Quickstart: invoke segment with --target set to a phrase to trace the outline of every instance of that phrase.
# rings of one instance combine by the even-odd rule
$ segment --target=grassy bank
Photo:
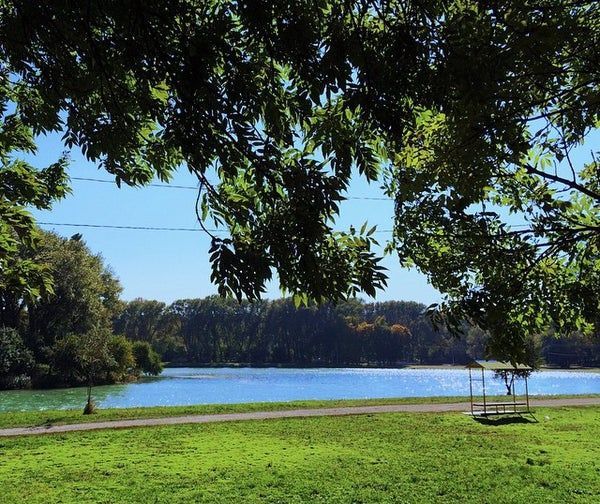
[[[156,418],[172,416],[263,411],[284,410],[310,408],[397,404],[443,403],[462,402],[468,401],[469,397],[458,396],[454,397],[420,397],[344,400],[308,401],[276,402],[232,404],[221,404],[163,407],[148,407],[119,409],[115,408],[105,409],[100,409],[93,415],[82,415],[83,404],[80,410],[49,410],[41,411],[0,413],[0,428],[67,424],[138,418]],[[600,394],[574,396],[570,395],[562,395],[544,396],[553,398],[576,397],[600,397]],[[487,400],[506,400],[507,396],[490,396]],[[543,396],[529,396],[533,399]]]
[[[293,419],[201,425],[187,425],[76,433],[0,440],[0,483],[3,503],[140,502],[166,503],[185,502],[329,502],[333,503],[420,502],[505,502],[509,503],[594,502],[600,499],[600,421],[600,407],[537,410],[540,423],[515,423],[481,424],[461,414],[385,414],[348,417]]]

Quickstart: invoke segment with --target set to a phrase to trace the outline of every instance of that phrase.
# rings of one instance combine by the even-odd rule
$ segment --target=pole
[[[530,406],[529,403],[528,384],[527,375],[526,377],[525,375],[525,382],[526,394],[527,412],[529,413]]]
[[[482,381],[483,395],[484,411],[484,415],[487,415],[486,396],[485,383],[485,378],[484,369],[483,367],[481,371],[482,373]]]
[[[513,410],[516,414],[517,410],[516,402],[515,385],[515,374],[513,370],[512,375],[512,385],[513,405]]]
[[[470,401],[471,413],[473,416],[473,396],[472,381],[472,377],[471,368],[469,368],[469,376],[470,394]]]

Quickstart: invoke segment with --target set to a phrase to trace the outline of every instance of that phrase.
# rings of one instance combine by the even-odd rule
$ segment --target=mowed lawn
[[[346,417],[291,419],[80,432],[58,435],[0,439],[0,503],[102,502],[107,503],[137,502],[141,503],[208,502],[236,503],[253,502],[338,502],[342,503],[405,502],[481,502],[497,503],[600,502],[600,407],[537,409],[538,423],[481,424],[462,414],[381,414]]]

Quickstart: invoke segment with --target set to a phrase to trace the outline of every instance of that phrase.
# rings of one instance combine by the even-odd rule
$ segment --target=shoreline
[[[420,413],[424,414],[441,413],[460,413],[474,415],[468,409],[473,406],[466,402],[458,403],[416,403],[377,405],[367,405],[293,409],[273,409],[264,411],[212,414],[201,414],[177,416],[166,416],[151,418],[126,419],[56,425],[46,425],[35,427],[17,427],[0,429],[0,437],[7,437],[54,434],[105,429],[124,429],[131,428],[199,424],[227,422],[256,421],[283,419],[296,419],[320,417],[331,417],[399,413]],[[538,422],[534,414],[536,408],[553,408],[596,407],[600,406],[600,398],[535,399],[531,400],[531,411],[527,402],[527,411],[515,411],[512,415],[520,417],[529,416]]]
[[[549,371],[579,372],[589,372],[600,373],[600,367],[574,367],[566,368],[546,366],[542,366],[538,369],[536,369],[532,372]],[[466,369],[466,367],[462,365],[445,364],[441,365],[424,365],[415,364],[406,366],[407,369]]]
[[[225,364],[211,364],[165,365],[163,371],[169,369],[287,369],[310,370],[326,369],[349,370],[369,370],[386,369],[425,370],[443,370],[458,371],[466,370],[466,366],[452,364],[430,365],[413,364],[401,366],[304,366],[267,364],[261,365],[242,363],[229,363]],[[39,392],[66,391],[85,389],[81,384],[77,386],[51,387],[0,389],[0,398],[3,393],[18,393]],[[159,380],[166,378],[162,374],[157,376],[141,376],[134,380],[111,383],[102,383],[94,385],[94,389],[100,388],[132,385]],[[553,371],[560,372],[591,373],[600,373],[600,368],[596,367],[559,368],[553,367],[541,367],[532,373]]]
[[[278,363],[245,363],[227,362],[225,363],[165,363],[164,369],[199,368],[226,369],[244,368],[255,369],[267,369],[271,368],[276,369],[439,369],[462,370],[466,369],[466,365],[462,364],[417,364],[411,363],[390,365],[370,364],[327,364],[319,365],[313,364],[309,365]],[[579,372],[593,372],[600,373],[600,367],[572,367],[566,368],[547,366],[542,366],[534,371],[556,371]]]
[[[27,427],[35,427],[120,420],[130,420],[198,415],[229,414],[294,410],[301,409],[338,408],[377,406],[428,405],[440,405],[458,403],[466,404],[470,396],[433,396],[431,397],[408,397],[386,398],[314,400],[294,401],[202,404],[182,406],[162,406],[115,408],[99,408],[96,413],[89,415],[82,415],[84,403],[77,409],[12,411],[0,412],[0,428]],[[600,393],[589,394],[529,395],[531,401],[580,400],[600,400]],[[507,395],[490,395],[487,400],[505,400]]]

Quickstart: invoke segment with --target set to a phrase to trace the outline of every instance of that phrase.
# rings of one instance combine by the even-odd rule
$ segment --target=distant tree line
[[[442,329],[434,329],[423,304],[401,301],[366,303],[356,299],[341,303],[297,307],[292,299],[244,302],[213,296],[202,299],[184,299],[168,304],[159,301],[138,299],[128,302],[120,300],[121,285],[99,255],[92,254],[78,234],[67,239],[40,230],[39,246],[34,252],[24,247],[18,260],[25,266],[30,259],[42,265],[52,277],[51,288],[38,292],[2,271],[0,275],[0,388],[85,386],[134,380],[143,374],[160,374],[163,360],[176,365],[241,363],[255,365],[322,366],[394,366],[406,364],[463,364],[472,358],[491,356],[502,359],[502,348],[495,348],[485,332],[473,327],[465,327],[465,336],[458,338]],[[527,340],[528,364],[600,366],[600,345],[598,339],[577,333],[562,338],[550,333]]]
[[[367,304],[357,300],[339,304],[296,308],[291,299],[247,303],[212,296],[202,299],[177,300],[172,305],[139,299],[129,302],[113,324],[114,332],[126,335],[129,339],[149,342],[167,361],[199,363],[231,363],[319,365],[395,364],[399,362],[448,362],[465,360],[465,348],[444,332],[436,332],[423,314],[424,306],[413,302],[392,302]]]
[[[502,357],[498,350],[490,346],[488,336],[478,328],[466,326],[464,337],[458,338],[441,329],[434,329],[423,305],[415,302],[395,301],[370,303],[354,300],[337,304],[296,308],[291,299],[247,303],[211,296],[206,298],[178,300],[169,305],[158,301],[138,299],[128,302],[114,321],[113,331],[135,341],[146,341],[167,361],[177,364],[214,364],[243,363],[255,365],[342,366],[351,365],[464,364],[473,358]],[[578,334],[562,338],[549,334],[528,339],[527,346],[528,363],[535,365],[546,364],[567,367],[573,365],[600,366],[600,340]]]

